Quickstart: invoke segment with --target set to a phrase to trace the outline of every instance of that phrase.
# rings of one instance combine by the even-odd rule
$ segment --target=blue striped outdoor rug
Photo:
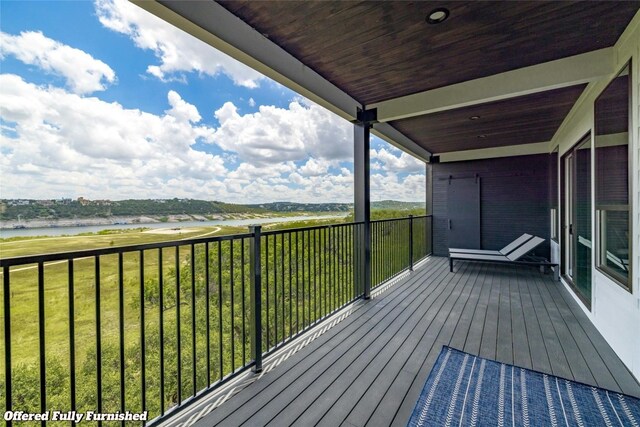
[[[425,384],[408,424],[410,426],[587,426],[640,426],[640,400],[633,397],[526,369],[485,359],[444,346]]]

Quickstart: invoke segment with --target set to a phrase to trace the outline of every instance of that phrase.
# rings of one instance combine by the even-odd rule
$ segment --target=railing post
[[[3,266],[3,294],[4,316],[4,333],[5,355],[5,390],[6,396],[5,411],[12,411],[12,384],[11,339],[11,320],[10,285],[10,268],[7,266]],[[10,427],[12,425],[12,421],[6,421],[6,425]]]
[[[361,242],[362,248],[363,263],[362,267],[363,271],[363,297],[367,300],[371,298],[371,249],[372,245],[371,222],[367,219],[364,224],[364,235],[363,242]]]
[[[254,236],[250,241],[250,269],[251,275],[250,298],[251,320],[251,342],[252,356],[255,362],[253,371],[257,373],[262,372],[262,331],[261,282],[261,225],[253,225],[249,227],[250,231]]]
[[[433,217],[431,214],[429,217],[429,227],[424,228],[429,230],[428,242],[429,254],[433,254]]]
[[[409,270],[412,271],[414,270],[413,261],[413,215],[409,215]]]

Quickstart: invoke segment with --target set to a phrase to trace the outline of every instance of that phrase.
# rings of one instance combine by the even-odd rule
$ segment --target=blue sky
[[[94,199],[155,198],[184,197],[242,203],[277,201],[323,202],[349,202],[353,200],[352,125],[317,105],[128,2],[116,0],[44,2],[1,1],[0,58],[0,198],[37,198],[82,197]],[[424,164],[375,137],[372,142],[372,199],[423,200],[424,188]]]

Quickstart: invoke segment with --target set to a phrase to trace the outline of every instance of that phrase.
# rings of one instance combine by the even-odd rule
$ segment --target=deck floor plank
[[[241,410],[233,412],[223,421],[231,425],[240,425],[247,417],[259,419],[259,424],[263,425],[272,419],[282,408],[286,408],[291,402],[292,398],[303,392],[311,384],[317,381],[325,371],[331,368],[343,359],[351,360],[354,355],[366,350],[368,342],[360,338],[373,330],[378,333],[391,326],[394,320],[407,310],[408,304],[420,296],[432,299],[443,293],[446,288],[440,282],[449,283],[446,273],[446,264],[436,263],[434,276],[427,280],[427,287],[418,276],[411,286],[392,298],[385,295],[381,298],[371,300],[364,312],[353,324],[354,328],[346,328],[335,336],[335,342],[340,343],[340,348],[316,355],[310,348],[295,356],[305,360],[291,369],[287,366],[281,366],[284,379],[276,384],[272,384],[260,391],[260,399],[254,399],[250,388],[264,380],[257,381],[248,388]],[[318,345],[314,342],[314,349]],[[274,376],[274,380],[281,379]]]
[[[470,298],[466,301],[470,302],[465,305],[451,338],[449,345],[456,348],[463,349],[465,345],[472,322],[480,300],[480,295],[487,286],[490,276],[487,271],[489,269],[484,269],[482,275],[478,279],[470,294]],[[490,267],[490,265],[486,265],[486,267]]]
[[[498,303],[498,326],[496,351],[496,355],[495,359],[501,362],[513,364],[513,350],[512,313],[510,290],[514,279],[512,274],[506,269],[500,273],[502,279],[500,285]]]
[[[349,414],[351,408],[359,407],[358,403],[363,400],[376,403],[381,401],[389,382],[383,380],[379,381],[380,374],[385,371],[384,379],[393,381],[409,355],[416,346],[421,337],[430,325],[434,324],[441,313],[450,313],[455,311],[455,306],[469,300],[469,284],[463,286],[457,284],[446,298],[444,304],[434,304],[431,308],[414,312],[411,317],[403,327],[405,331],[393,337],[366,367],[357,367],[348,375],[342,376],[329,388],[324,391],[324,403],[327,399],[334,401],[328,413],[323,411],[322,405],[312,404],[301,419],[301,425],[316,424],[322,416],[322,425],[332,426],[341,424]],[[364,425],[375,408],[370,413],[365,410],[359,410],[351,414],[348,422],[354,425]],[[363,399],[364,393],[371,390],[367,398]],[[357,365],[361,365],[363,361],[359,360]]]
[[[437,260],[429,265],[428,271],[434,275],[425,284],[420,277],[407,281],[403,287],[395,287],[386,292],[385,298],[386,304],[367,304],[324,334],[318,339],[296,354],[297,358],[291,358],[279,366],[283,374],[277,376],[273,375],[266,375],[243,390],[231,400],[216,410],[216,421],[232,422],[227,417],[240,413],[246,414],[257,410],[267,403],[266,399],[267,395],[274,395],[288,387],[291,382],[325,357],[337,344],[350,345],[356,338],[358,333],[369,324],[377,322],[381,312],[386,316],[391,309],[405,303],[412,294],[420,291],[427,292],[438,284],[437,279],[445,280],[447,264]],[[261,399],[253,399],[256,394],[261,394]],[[352,337],[352,341],[343,341]]]
[[[527,282],[527,289],[531,304],[535,312],[535,316],[542,334],[542,340],[549,356],[550,370],[547,372],[557,376],[570,379],[575,379],[569,365],[564,349],[556,332],[551,318],[542,299],[539,294],[533,273],[526,275],[529,279]]]
[[[432,322],[421,338],[413,353],[408,358],[389,387],[380,402],[362,400],[365,401],[353,409],[347,420],[360,420],[365,413],[367,422],[375,419],[374,423],[379,423],[383,425],[390,424],[404,399],[397,397],[406,395],[409,391],[407,385],[412,383],[418,376],[425,364],[425,356],[434,346],[435,341],[442,329],[442,325]],[[465,283],[476,279],[480,269],[479,266],[471,266],[463,268],[456,279],[461,283]],[[360,405],[364,405],[361,409]]]
[[[580,307],[574,303],[573,298],[564,287],[559,287],[557,290],[565,304],[569,307],[579,321],[580,326],[591,341],[595,349],[605,362],[608,369],[614,377],[621,389],[626,394],[640,396],[640,384],[633,378],[628,369],[619,358],[603,337],[589,320]]]
[[[497,265],[489,265],[490,269],[486,275],[483,284],[468,331],[465,340],[463,350],[472,354],[479,354],[482,341],[482,336],[488,313],[489,300],[494,282],[493,274]]]
[[[530,343],[529,347],[531,357],[532,369],[547,373],[553,373],[551,367],[546,343],[543,337],[540,321],[534,308],[528,283],[531,278],[530,273],[533,269],[520,268],[522,276],[519,286],[520,301],[527,331],[527,336]]]
[[[200,420],[197,425],[340,425],[351,427],[370,425],[405,425],[442,346],[447,345],[482,356],[634,395],[640,397],[640,386],[561,284],[552,280],[552,275],[543,275],[534,268],[465,262],[458,263],[455,273],[449,273],[446,258],[432,257],[419,268],[370,300],[356,303],[348,316]]]
[[[397,348],[406,332],[411,328],[411,319],[419,312],[418,308],[428,306],[427,311],[432,311],[447,304],[448,300],[453,300],[462,290],[456,287],[452,281],[448,281],[445,287],[441,287],[435,292],[429,295],[421,294],[391,320],[386,328],[376,327],[360,338],[357,345],[351,348],[318,377],[314,378],[311,382],[305,381],[303,391],[292,396],[288,396],[289,402],[286,408],[273,408],[278,412],[274,414],[270,412],[256,414],[254,419],[263,421],[270,420],[275,425],[289,425],[296,422],[302,425],[309,425],[314,423],[319,412],[324,408],[332,403],[335,396],[340,394],[343,386],[347,387],[360,376],[372,359],[384,352],[386,348]],[[450,311],[452,307],[447,307],[446,312]],[[308,410],[309,414],[304,413]]]
[[[414,378],[399,406],[397,411],[391,423],[393,425],[405,425],[415,405],[415,403],[434,364],[440,352],[443,345],[449,345],[454,328],[456,324],[456,320],[448,316],[449,322],[439,323],[437,334],[435,337],[434,343],[429,350],[418,373]],[[474,283],[482,280],[482,275],[486,272],[488,265],[480,265],[480,274],[475,276],[473,280]],[[408,396],[416,396],[415,399],[408,398]]]
[[[603,387],[605,382],[598,381],[595,376],[599,374],[594,371],[594,365],[588,364],[597,362],[583,337],[572,329],[577,326],[575,317],[567,305],[562,301],[557,287],[543,286],[538,286],[540,295],[553,319],[553,325],[564,349],[564,353],[569,361],[569,366],[575,380],[590,383]],[[616,387],[615,381],[607,381],[607,388],[612,389]],[[598,369],[602,369],[602,365],[598,363]],[[604,375],[600,375],[601,380]],[[560,297],[560,301],[556,300]]]
[[[480,352],[479,356],[494,360],[496,358],[496,354],[498,331],[499,297],[504,276],[500,270],[494,271],[490,294],[487,309],[487,313],[482,331]]]
[[[540,344],[536,342],[530,342],[529,330],[527,329],[521,297],[522,288],[525,287],[524,283],[524,279],[521,274],[515,274],[512,279],[509,296],[511,311],[511,318],[513,338],[513,345],[514,365],[531,369],[533,368],[531,352],[531,346],[537,346]],[[509,266],[517,270],[518,266]]]
[[[607,365],[598,352],[589,337],[585,332],[578,317],[578,313],[573,311],[563,300],[560,290],[556,287],[545,287],[544,290],[547,291],[556,304],[557,307],[578,347],[581,354],[584,358],[590,371],[593,376],[596,383],[601,387],[608,389],[620,389],[620,386],[611,373]],[[588,321],[585,316],[583,320],[584,322]]]

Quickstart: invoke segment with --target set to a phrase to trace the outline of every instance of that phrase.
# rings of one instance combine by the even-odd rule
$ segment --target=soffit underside
[[[438,1],[412,2],[274,1],[264,2],[219,0],[220,4],[329,81],[365,105],[492,75],[612,46],[640,7],[639,2],[582,2],[568,1],[472,2]],[[448,19],[436,25],[427,24],[425,18],[435,7],[447,7],[451,13]]]
[[[456,109],[390,122],[391,125],[433,154],[486,148],[509,146],[550,141],[560,125],[584,89],[587,85],[578,85],[570,87]]]

